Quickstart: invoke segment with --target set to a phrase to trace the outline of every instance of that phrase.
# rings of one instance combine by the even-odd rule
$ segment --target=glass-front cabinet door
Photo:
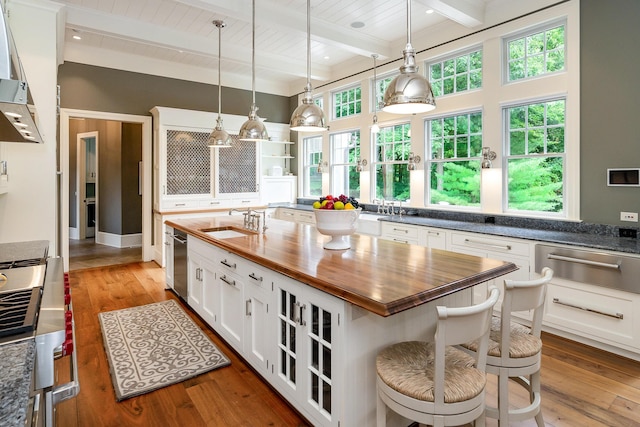
[[[277,367],[278,387],[281,391],[299,402],[304,409],[305,415],[313,419],[315,425],[338,426],[337,416],[341,400],[339,395],[341,388],[339,382],[342,377],[336,370],[339,365],[339,352],[342,335],[339,322],[343,308],[342,301],[307,286],[283,279],[276,283],[278,303],[278,350]]]

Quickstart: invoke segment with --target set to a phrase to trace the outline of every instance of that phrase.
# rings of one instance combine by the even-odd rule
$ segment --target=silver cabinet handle
[[[553,303],[569,307],[578,309],[597,314],[615,318],[623,320],[623,313],[608,313],[598,310],[589,308],[566,302],[561,301],[557,298],[553,298]]]
[[[263,281],[263,277],[259,276],[261,277],[256,276],[254,273],[250,273],[249,276],[252,279],[256,281],[261,282]]]
[[[406,244],[408,244],[410,243],[406,240],[396,239],[394,237],[393,241]]]
[[[175,203],[174,206],[177,207],[186,206],[186,203]]]
[[[227,284],[231,286],[232,286],[236,287],[236,283],[235,280],[231,280],[226,277],[226,275],[224,275],[220,277],[220,281],[221,280]]]
[[[577,258],[564,256],[551,253],[547,255],[547,258],[557,260],[582,264],[601,267],[606,268],[619,270],[621,265],[617,264],[606,263],[579,258]]]
[[[196,268],[196,280],[201,281],[202,281],[202,273],[201,275],[202,269],[200,268]]]
[[[246,316],[250,316],[252,315],[251,308],[251,299],[249,299],[245,301],[245,312]]]
[[[408,229],[395,228],[394,226],[393,231],[404,232],[404,233],[408,233]]]
[[[234,262],[233,264],[228,262],[225,258],[224,260],[220,261],[220,263],[232,269],[236,269],[236,265]]]
[[[470,239],[465,239],[465,243],[475,244],[488,247],[492,247],[502,249],[511,250],[511,245],[503,245],[487,243],[487,242]]]
[[[304,319],[304,310],[306,309],[306,305],[304,304],[300,304],[297,300],[295,303],[296,314],[294,320],[296,322],[302,326],[306,326],[306,322]]]

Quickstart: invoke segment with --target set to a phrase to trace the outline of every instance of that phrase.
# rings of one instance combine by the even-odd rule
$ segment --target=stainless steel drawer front
[[[536,246],[535,271],[540,272],[545,266],[554,269],[554,277],[582,283],[597,285],[640,294],[640,258],[576,249],[572,249],[540,244]]]

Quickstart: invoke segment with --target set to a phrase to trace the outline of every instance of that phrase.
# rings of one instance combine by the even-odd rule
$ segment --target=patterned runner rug
[[[230,361],[211,341],[174,300],[161,302],[125,309],[99,313],[104,345],[108,358],[112,380],[118,401],[149,392],[193,377],[211,370],[229,365]]]

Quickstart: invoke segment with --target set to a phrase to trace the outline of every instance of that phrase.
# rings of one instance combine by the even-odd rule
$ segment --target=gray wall
[[[58,83],[61,88],[61,107],[66,108],[150,116],[149,110],[155,106],[160,106],[213,112],[217,112],[218,100],[217,86],[200,83],[123,71],[75,63],[65,62],[58,69]],[[290,118],[289,105],[291,98],[287,97],[256,92],[256,103],[260,107],[259,116],[268,118],[271,123],[289,123]],[[222,114],[248,115],[252,98],[251,91],[229,88],[222,86]]]
[[[113,121],[90,119],[70,120],[69,145],[70,156],[69,161],[70,171],[69,194],[73,196],[76,192],[76,169],[77,146],[76,141],[78,133],[99,131],[98,154],[98,231],[119,235],[142,233],[142,199],[138,192],[138,164],[142,159],[142,128],[141,124],[123,123]],[[77,226],[75,197],[69,197],[69,224],[72,228]]]
[[[640,138],[638,130],[638,115],[640,111],[640,60],[638,56],[640,49],[640,27],[637,20],[640,15],[640,0],[581,0],[581,122],[580,126],[581,144],[581,215],[583,220],[590,223],[599,223],[637,227],[639,223],[619,222],[620,211],[640,212],[640,187],[619,188],[606,186],[606,168],[640,168]]]

